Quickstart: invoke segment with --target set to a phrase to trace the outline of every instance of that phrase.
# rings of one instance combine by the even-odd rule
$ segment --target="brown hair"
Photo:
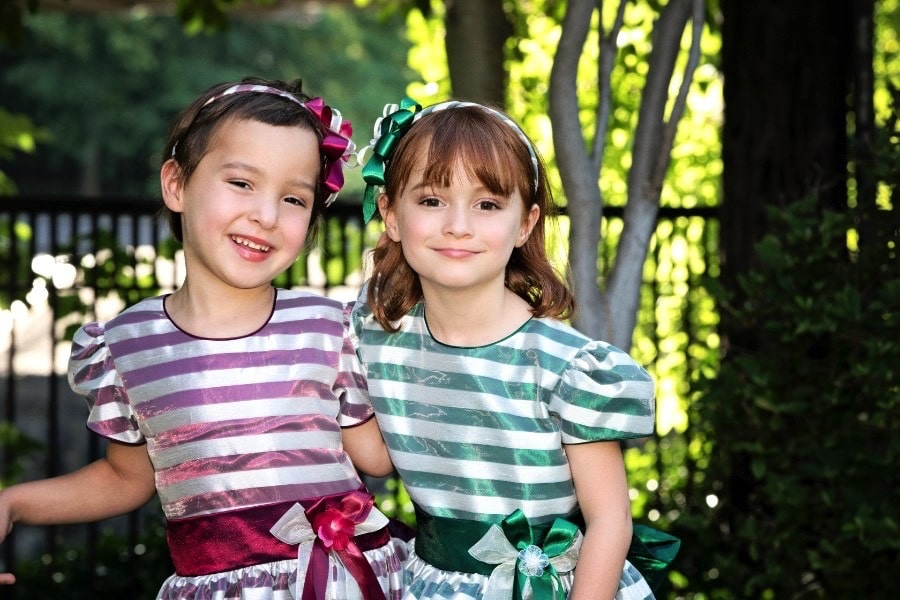
[[[219,130],[232,120],[250,120],[276,126],[295,126],[315,132],[320,144],[325,134],[324,125],[308,110],[287,98],[268,93],[236,93],[209,100],[233,86],[234,81],[211,86],[180,113],[171,124],[161,163],[173,159],[177,162],[182,183],[187,183],[202,159],[208,152]],[[306,243],[307,247],[314,243],[325,201],[330,192],[318,181]],[[309,97],[301,91],[302,83],[299,79],[291,83],[248,77],[239,82],[267,86],[289,93],[302,102],[308,101]],[[179,242],[183,241],[181,215],[163,206],[160,212],[166,221],[173,236]]]
[[[505,286],[529,303],[533,316],[567,318],[575,312],[574,295],[548,260],[545,244],[545,220],[554,207],[542,160],[538,156],[536,185],[533,159],[528,147],[515,129],[485,107],[468,105],[434,111],[419,118],[403,136],[385,166],[384,200],[389,208],[402,193],[420,156],[427,156],[423,180],[427,185],[448,186],[458,166],[493,193],[507,197],[517,190],[523,201],[523,219],[532,205],[539,206],[540,215],[529,237],[522,246],[514,249],[506,268]],[[423,298],[419,278],[404,258],[400,243],[385,238],[373,252],[373,278],[368,287],[368,301],[376,320],[386,331],[397,331],[396,322]]]

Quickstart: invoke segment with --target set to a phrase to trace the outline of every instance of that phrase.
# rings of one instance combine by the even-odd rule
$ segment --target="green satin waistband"
[[[490,576],[497,565],[481,562],[468,553],[469,549],[483,537],[494,523],[431,516],[415,506],[417,525],[415,549],[418,556],[433,566],[443,570],[473,573]],[[663,581],[680,548],[680,540],[676,537],[646,525],[634,524],[633,535],[627,558],[644,577],[652,589],[656,589]],[[522,519],[518,523],[529,530],[534,544],[542,547],[555,522],[534,526]],[[584,520],[580,511],[575,511],[564,519],[584,532]]]
[[[442,570],[481,574],[487,576],[491,575],[496,565],[482,562],[470,555],[468,550],[482,538],[495,523],[482,522],[434,516],[426,513],[415,505],[417,532],[415,543],[415,551],[418,556],[433,566]],[[539,525],[530,525],[532,536],[538,546],[537,541],[543,540],[552,527],[553,521]],[[579,510],[567,516],[566,520],[576,525],[583,531],[585,522]]]

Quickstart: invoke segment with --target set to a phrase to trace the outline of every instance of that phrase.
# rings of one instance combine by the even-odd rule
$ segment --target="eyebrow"
[[[425,180],[421,180],[415,185],[406,186],[409,191],[419,191],[425,189],[429,190],[433,190],[436,186],[434,184],[423,181]]]
[[[221,165],[222,170],[232,169],[245,170],[258,175],[263,173],[262,169],[248,163],[240,161],[232,161]],[[299,178],[295,178],[288,181],[289,185],[314,191],[316,190],[317,186],[316,182],[311,183]]]

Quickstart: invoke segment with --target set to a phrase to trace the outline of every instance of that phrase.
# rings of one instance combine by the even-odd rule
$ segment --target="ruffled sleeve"
[[[103,324],[89,322],[78,330],[73,339],[68,371],[68,379],[73,391],[86,399],[90,411],[87,422],[87,428],[104,437],[127,443],[140,443],[144,441],[144,435],[138,428],[137,421],[121,377],[117,369],[112,355],[106,343]]]
[[[339,424],[343,427],[361,424],[375,415],[369,396],[365,372],[357,353],[357,345],[353,342],[359,338],[353,333],[352,320],[352,314],[353,303],[344,306],[343,315],[343,338],[338,377],[339,395],[341,399],[341,408],[338,419]]]
[[[655,400],[654,383],[649,374],[626,353],[616,347],[601,341],[589,341],[577,353],[562,375],[550,401],[550,411],[558,417],[563,443],[569,444],[643,437],[653,433],[655,424]]]

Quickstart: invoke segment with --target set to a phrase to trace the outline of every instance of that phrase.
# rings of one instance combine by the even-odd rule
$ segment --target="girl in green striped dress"
[[[620,440],[648,436],[654,432],[654,384],[648,373],[624,352],[604,342],[590,339],[563,322],[574,310],[574,298],[549,261],[545,251],[545,219],[552,205],[544,167],[528,137],[505,114],[483,105],[451,101],[423,109],[407,98],[401,105],[390,105],[377,124],[372,156],[362,170],[366,183],[366,218],[380,212],[386,233],[373,254],[373,275],[353,309],[353,327],[376,415],[395,467],[415,505],[418,532],[405,568],[406,599],[641,599],[654,597],[644,577],[626,558],[632,537],[630,505]]]

